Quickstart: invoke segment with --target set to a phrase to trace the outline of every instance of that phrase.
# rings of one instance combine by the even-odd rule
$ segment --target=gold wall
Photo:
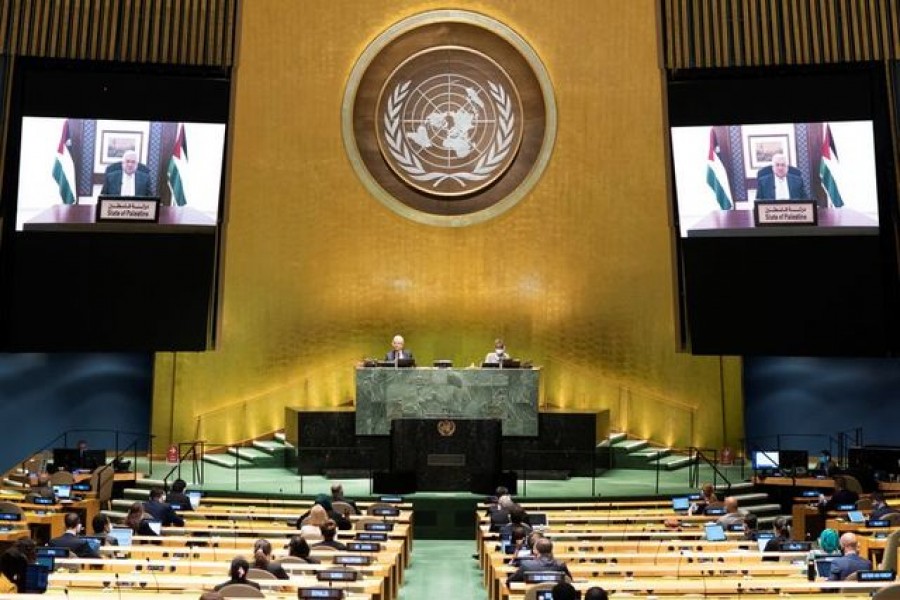
[[[559,121],[555,149],[545,174],[530,194],[505,215],[469,228],[442,228],[418,224],[396,215],[367,193],[350,166],[341,138],[340,107],[348,74],[365,45],[394,22],[415,13],[449,5],[431,1],[398,3],[387,0],[255,0],[242,3],[238,25],[228,218],[226,231],[218,347],[207,353],[160,353],[156,360],[153,423],[158,452],[168,443],[200,438],[216,443],[253,438],[283,427],[284,406],[330,407],[353,402],[353,365],[363,357],[383,355],[394,333],[402,333],[422,364],[448,357],[460,366],[480,361],[500,334],[514,355],[544,366],[544,405],[611,409],[611,426],[672,445],[737,446],[743,422],[739,360],[679,354],[676,339],[673,256],[666,191],[663,82],[659,56],[657,3],[651,0],[532,0],[456,1],[452,7],[485,13],[518,31],[542,57],[555,88]]]

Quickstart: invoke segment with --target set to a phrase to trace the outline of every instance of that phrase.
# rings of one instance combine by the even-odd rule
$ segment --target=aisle
[[[474,540],[415,540],[410,567],[406,570],[404,583],[399,594],[399,600],[436,600],[446,598],[456,600],[486,600],[487,594],[482,584],[482,576],[477,560],[471,558],[475,547]]]

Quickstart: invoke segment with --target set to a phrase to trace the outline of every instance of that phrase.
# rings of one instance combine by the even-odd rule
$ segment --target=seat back
[[[872,596],[872,600],[900,600],[900,584],[892,584],[880,589]]]
[[[64,470],[60,470],[50,475],[49,481],[50,485],[70,485],[74,484],[74,477],[72,473]]]
[[[253,586],[242,583],[231,583],[224,586],[218,590],[222,596],[228,598],[232,597],[247,598],[265,598],[265,594],[260,590]]]
[[[357,510],[350,504],[346,502],[342,501],[333,501],[332,506],[333,510],[342,515],[350,515],[359,514]]]
[[[252,580],[269,579],[269,580],[278,578],[271,572],[267,570],[260,568],[255,567],[251,567],[247,573],[247,578]]]
[[[847,490],[859,494],[863,494],[863,489],[861,484],[857,478],[851,475],[843,475],[841,476],[844,480]]]
[[[883,570],[897,570],[897,559],[898,545],[900,545],[900,530],[896,530],[887,537],[880,567]],[[890,517],[895,513],[891,513]]]
[[[102,508],[107,509],[110,502],[113,490],[114,478],[114,469],[109,465],[103,465],[95,469],[92,473],[90,482],[91,488],[100,504]]]

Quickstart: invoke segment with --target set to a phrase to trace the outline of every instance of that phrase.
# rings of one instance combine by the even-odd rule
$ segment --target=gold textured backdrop
[[[555,150],[542,180],[517,206],[497,219],[462,229],[440,228],[406,221],[369,196],[352,171],[341,140],[340,107],[347,76],[366,44],[393,23],[416,12],[449,6],[433,1],[397,3],[386,0],[257,0],[242,3],[238,26],[228,214],[224,251],[220,332],[215,352],[157,354],[153,416],[157,452],[170,442],[202,438],[214,443],[251,439],[283,427],[284,406],[330,407],[353,402],[353,364],[364,357],[384,354],[394,333],[402,333],[422,365],[443,357],[463,366],[480,361],[497,335],[503,335],[512,354],[544,367],[543,403],[548,406],[611,409],[611,426],[672,445],[737,446],[743,422],[739,359],[690,357],[677,351],[674,299],[674,265],[666,192],[663,81],[659,55],[657,3],[651,0],[560,0],[456,1],[452,7],[482,12],[517,30],[542,57],[555,88],[559,121]]]

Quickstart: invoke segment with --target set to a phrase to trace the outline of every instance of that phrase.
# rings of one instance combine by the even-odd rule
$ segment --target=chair
[[[900,529],[891,533],[886,539],[885,546],[880,565],[880,569],[885,570],[897,570],[897,561],[898,545],[900,545]],[[896,514],[900,517],[900,513],[890,513],[886,518]]]
[[[62,471],[57,471],[50,476],[49,481],[50,485],[74,485],[74,477],[72,473],[67,471],[61,470]]]
[[[896,527],[900,526],[900,512],[893,513],[889,513],[884,515],[883,519],[887,520],[891,528],[892,527]]]
[[[251,567],[247,573],[247,578],[253,580],[267,580],[278,579],[274,574],[267,570],[255,567]]]
[[[867,497],[860,497],[857,503],[857,510],[862,511],[870,511],[872,508],[872,502],[871,498]]]
[[[92,473],[90,481],[91,488],[100,504],[102,509],[108,509],[110,504],[113,490],[114,480],[114,471],[112,467],[108,465],[104,465],[96,468]]]
[[[359,512],[350,504],[346,502],[342,501],[335,501],[331,504],[334,511],[342,515],[346,515],[359,514]]]
[[[231,583],[224,586],[218,590],[223,597],[230,598],[265,598],[265,594],[259,589],[250,585],[242,583]]]
[[[283,564],[308,564],[306,561],[299,557],[293,556],[284,556],[278,558],[278,561]]]
[[[547,582],[545,583],[540,583],[532,585],[526,588],[524,600],[536,600],[537,596],[539,592],[547,590],[551,590],[555,587],[556,583],[552,582]]]
[[[0,513],[21,515],[23,512],[22,508],[17,504],[10,502],[4,502],[0,502]]]
[[[874,593],[871,600],[900,600],[900,584],[892,584],[880,589]]]
[[[844,479],[846,490],[857,493],[859,495],[863,494],[863,490],[862,486],[857,478],[851,475],[840,475]]]

